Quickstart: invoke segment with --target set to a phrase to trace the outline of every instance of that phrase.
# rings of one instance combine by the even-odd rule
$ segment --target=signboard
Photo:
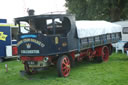
[[[7,23],[7,20],[5,19],[0,19],[0,23]]]

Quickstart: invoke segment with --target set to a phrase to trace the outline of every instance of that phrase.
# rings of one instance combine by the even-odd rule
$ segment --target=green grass
[[[50,69],[46,71],[43,71],[34,75],[28,76],[27,75],[23,76],[21,75],[19,71],[24,69],[23,65],[22,63],[15,60],[7,61],[0,63],[0,85],[128,85],[128,56],[125,55],[127,54],[123,54],[117,53],[119,54],[113,53],[110,57],[109,61],[107,62],[99,63],[101,64],[95,63],[86,63],[88,62],[77,63],[75,67],[72,68],[71,72],[69,77],[65,78],[61,78],[57,76],[57,72],[55,67],[48,68]],[[8,64],[8,72],[6,72],[5,68],[5,64]]]

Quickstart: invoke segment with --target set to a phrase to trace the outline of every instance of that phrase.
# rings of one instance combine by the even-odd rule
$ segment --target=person
[[[36,30],[37,32],[35,23],[34,19],[30,19],[29,22],[30,28],[30,32],[36,32]],[[36,12],[32,9],[28,9],[28,11],[27,11],[29,16],[34,16],[34,12]]]
[[[128,43],[127,41],[124,45],[124,49],[127,54],[128,57]]]
[[[36,27],[34,21],[35,20],[30,19],[29,22],[30,28],[30,32],[36,32]]]

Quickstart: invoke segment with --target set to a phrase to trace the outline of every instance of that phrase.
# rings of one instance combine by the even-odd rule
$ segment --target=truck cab
[[[20,54],[24,56],[30,55],[33,56],[45,56],[57,54],[64,53],[68,52],[68,51],[76,49],[77,45],[75,44],[77,44],[75,38],[76,38],[75,34],[76,35],[75,27],[73,27],[75,23],[73,19],[74,19],[74,16],[68,15],[42,15],[38,16],[30,16],[26,17],[18,18],[15,19],[16,23],[20,25],[21,24],[26,24],[26,26],[27,27],[23,28],[27,30],[27,33],[23,33],[22,31],[23,31],[21,27],[20,27],[18,39],[18,45],[17,43],[19,55]],[[74,46],[72,45],[70,44],[74,44]]]

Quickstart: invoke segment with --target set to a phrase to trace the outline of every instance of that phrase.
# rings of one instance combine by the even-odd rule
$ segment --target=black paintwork
[[[35,39],[42,42],[43,44],[44,42],[45,47],[40,47],[40,46],[35,44],[31,42],[23,43],[22,44],[18,46],[18,51],[20,55],[25,56],[45,56],[58,54],[65,53],[69,52],[73,50],[77,50],[78,46],[78,40],[76,36],[75,21],[75,17],[71,15],[40,15],[36,16],[30,16],[18,18],[15,19],[16,24],[19,24],[21,20],[22,21],[28,21],[30,19],[41,19],[39,18],[45,19],[50,18],[48,19],[55,18],[62,18],[62,20],[65,16],[70,22],[70,24],[69,24],[71,28],[67,28],[70,29],[65,36],[56,34],[44,36],[46,35],[39,33],[33,34],[38,36],[36,37],[38,38],[33,38]],[[21,53],[21,50],[29,50],[27,47],[26,48],[26,44],[30,43],[29,44],[31,43],[31,48],[30,50],[36,50],[37,48],[40,52],[38,54],[34,53],[36,54],[32,53]],[[34,33],[30,33],[24,34],[19,33],[19,40],[17,41],[20,41],[24,39],[20,38],[22,35],[29,35]],[[57,44],[55,44],[56,40],[55,42],[55,37],[58,37],[59,41],[59,43]],[[63,46],[63,44],[66,44],[66,46]],[[26,39],[30,39],[28,38],[23,38]]]
[[[64,42],[68,43],[67,42],[67,38],[66,37],[56,36],[58,35],[49,36],[45,36],[42,34],[39,33],[34,35],[38,35],[37,38],[23,38],[26,39],[34,39],[39,41],[43,43],[45,45],[42,47],[39,45],[35,43],[30,41],[23,43],[22,44],[18,46],[18,50],[19,54],[26,56],[28,55],[31,56],[46,56],[51,55],[58,54],[66,52],[68,52],[68,45],[63,47],[62,44]],[[21,53],[21,50],[39,50],[39,53]],[[59,42],[57,45],[55,42],[55,37],[58,37],[59,41]],[[31,48],[27,48],[27,44],[31,44]],[[24,39],[19,38],[19,41]],[[21,36],[20,34],[19,37]]]

